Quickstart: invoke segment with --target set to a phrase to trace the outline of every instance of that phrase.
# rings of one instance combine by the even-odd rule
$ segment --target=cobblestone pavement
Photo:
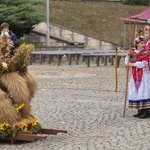
[[[38,150],[36,149],[45,150],[128,150],[150,150],[150,119],[145,119],[141,120],[132,116],[137,112],[134,110],[126,109],[126,117],[122,118],[124,104],[125,94],[126,72],[123,66],[118,69],[118,80],[119,84],[117,93],[114,92],[115,84],[115,72],[113,66],[99,66],[101,67],[92,66],[88,68],[84,65],[63,66],[41,65],[35,64],[28,67],[37,77],[39,81],[39,88],[33,100],[32,99],[33,113],[41,124],[43,128],[62,129],[67,130],[68,134],[59,133],[56,135],[50,135],[45,139],[39,140],[29,143],[13,145],[6,143],[0,143],[0,149],[11,150]]]

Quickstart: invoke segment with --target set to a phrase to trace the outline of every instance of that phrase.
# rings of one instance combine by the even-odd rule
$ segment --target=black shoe
[[[134,117],[138,117],[142,115],[144,112],[144,110],[142,109],[137,111],[139,112],[137,114],[133,115]]]
[[[143,109],[144,111],[144,113],[137,118],[143,119],[148,118],[150,116],[149,113],[149,109]]]

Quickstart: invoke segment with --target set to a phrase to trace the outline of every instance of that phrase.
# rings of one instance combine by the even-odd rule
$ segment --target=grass
[[[123,46],[123,33],[124,35],[123,28],[123,22],[124,21],[119,18],[125,18],[130,16],[139,13],[148,8],[148,6],[133,6],[123,5],[122,3],[104,2],[77,2],[57,1],[50,1],[50,22],[60,25],[65,27],[96,38]]]

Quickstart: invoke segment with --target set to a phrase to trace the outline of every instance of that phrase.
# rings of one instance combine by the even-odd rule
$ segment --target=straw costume
[[[29,71],[27,67],[29,58],[32,51],[33,49],[34,51],[34,46],[31,44],[26,45],[24,44],[19,47],[18,50],[13,57],[10,57],[10,50],[11,44],[9,35],[4,34],[0,36],[0,139],[3,139],[10,136],[14,136],[19,133],[30,133],[32,134],[40,132],[41,127],[31,112],[31,108],[30,104],[32,99],[33,98],[38,87],[38,83],[36,77]]]

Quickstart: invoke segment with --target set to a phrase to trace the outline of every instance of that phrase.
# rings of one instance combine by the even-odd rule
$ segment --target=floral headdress
[[[150,26],[145,26],[144,28],[144,32],[150,32]]]
[[[137,38],[135,38],[134,43],[135,47],[139,42],[144,41],[144,33],[143,29],[139,29]]]

